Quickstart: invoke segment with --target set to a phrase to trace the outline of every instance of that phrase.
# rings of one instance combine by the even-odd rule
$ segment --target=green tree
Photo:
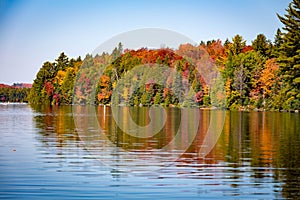
[[[284,41],[283,40],[283,34],[279,28],[278,28],[274,39],[274,43],[275,47],[280,47],[282,45]]]
[[[237,54],[239,55],[230,56],[225,65],[225,69],[221,71],[223,79],[227,84],[226,88],[228,100],[227,98],[227,105],[229,108],[232,104],[243,105],[249,105],[248,99],[252,96],[250,94],[253,89],[257,87],[257,82],[260,76],[265,61],[263,56],[259,53],[254,51],[248,51],[250,52],[243,53]]]
[[[165,105],[167,108],[171,103],[172,105],[172,95],[170,91],[168,90],[165,96],[164,102],[163,105]]]
[[[283,34],[279,28],[278,27],[276,34],[274,38],[274,45],[272,53],[272,57],[278,58],[280,53],[279,54],[280,50],[280,47],[283,43]]]
[[[252,43],[252,46],[254,50],[260,53],[265,56],[267,56],[269,52],[270,46],[269,42],[264,34],[258,34],[256,38]]]
[[[162,103],[163,99],[162,92],[160,91],[158,91],[154,97],[154,105],[158,105]]]
[[[164,59],[163,63],[165,66],[169,66],[169,55],[167,54]]]
[[[141,97],[141,104],[144,106],[151,106],[152,104],[153,90],[148,90],[150,91],[147,91],[144,93],[143,94]]]
[[[246,46],[246,42],[243,38],[243,37],[239,35],[235,35],[237,36],[234,36],[232,40],[232,44],[230,44],[230,52],[232,55],[236,55],[242,52],[242,49]]]
[[[75,73],[73,68],[69,67],[66,71],[67,71],[62,84],[61,87],[62,97],[63,95],[62,102],[64,104],[71,104],[73,99],[74,87],[74,85]]]
[[[182,104],[183,107],[195,107],[199,105],[195,102],[195,97],[196,93],[195,92],[191,87],[183,103]]]
[[[300,0],[293,0],[289,5],[286,11],[287,13],[283,16],[277,15],[284,26],[283,29],[284,31],[282,35],[283,42],[280,46],[278,61],[279,63],[279,68],[283,84],[282,85],[284,91],[286,91],[285,96],[286,102],[285,100],[283,108],[288,110],[293,109],[300,109],[300,30]]]
[[[132,91],[130,96],[129,99],[129,105],[132,106],[138,106],[139,102],[140,94],[138,84],[137,80],[136,82],[135,80],[132,84],[131,88],[130,90]]]
[[[224,43],[224,47],[228,47],[230,45],[230,41],[227,39],[229,38],[227,38]]]
[[[198,77],[194,78],[194,79],[192,83],[192,87],[195,92],[197,92],[202,91],[202,87],[200,81]]]
[[[29,97],[30,103],[35,104],[41,104],[45,103],[45,98],[44,86],[45,82],[50,81],[52,81],[55,76],[57,71],[55,69],[55,64],[50,62],[45,62],[37,74],[32,86]]]
[[[160,65],[162,64],[162,60],[160,56],[158,56],[157,60],[156,58],[156,63]]]
[[[55,61],[56,61],[57,69],[58,70],[62,70],[64,71],[68,65],[69,64],[69,60],[68,58],[64,53],[63,51],[59,56]]]
[[[112,59],[114,60],[122,55],[123,50],[123,46],[121,42],[120,43],[119,41],[118,46],[117,48],[116,46],[112,52]]]
[[[177,73],[173,74],[175,75],[172,86],[173,96],[172,103],[176,105],[181,102],[183,101],[183,88],[182,79],[182,75],[177,72]]]

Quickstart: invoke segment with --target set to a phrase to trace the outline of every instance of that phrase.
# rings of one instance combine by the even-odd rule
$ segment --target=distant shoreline
[[[26,102],[0,102],[0,105],[15,105],[19,104],[22,105],[26,105],[30,103]]]

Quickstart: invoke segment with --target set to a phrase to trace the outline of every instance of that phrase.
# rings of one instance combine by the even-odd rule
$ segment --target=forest
[[[12,85],[0,84],[0,102],[15,102],[26,103],[28,102],[28,98],[30,91],[31,84],[23,84],[16,83]]]
[[[263,34],[259,34],[248,45],[241,35],[236,35],[230,40],[223,41],[219,40],[201,41],[198,45],[182,44],[176,49],[165,48],[153,49],[143,48],[135,50],[131,49],[124,49],[121,43],[110,53],[105,52],[100,55],[87,54],[84,59],[79,58],[68,58],[63,51],[54,62],[46,61],[37,74],[29,94],[29,100],[31,104],[47,104],[51,105],[80,104],[139,106],[149,106],[154,105],[182,107],[199,107],[208,108],[215,107],[233,110],[275,110],[294,111],[300,109],[300,6],[299,0],[293,0],[288,7],[284,16],[277,15],[284,27],[278,29],[272,41]]]

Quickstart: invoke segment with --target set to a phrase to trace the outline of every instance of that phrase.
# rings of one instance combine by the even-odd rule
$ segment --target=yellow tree
[[[59,70],[57,73],[56,77],[55,78],[56,83],[60,86],[62,85],[66,74],[66,72],[62,70]]]

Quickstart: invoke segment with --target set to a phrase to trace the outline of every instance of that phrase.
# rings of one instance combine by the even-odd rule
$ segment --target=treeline
[[[27,103],[28,101],[28,97],[30,92],[30,88],[26,87],[21,87],[13,85],[13,86],[6,85],[2,84],[0,84],[0,102],[18,102],[23,103],[21,102]]]
[[[183,44],[176,50],[166,48],[156,49],[123,50],[122,44],[115,48],[111,54],[105,53],[93,56],[88,54],[83,61],[79,58],[70,60],[63,52],[55,62],[46,62],[39,71],[31,89],[30,98],[30,103],[65,104],[77,103],[82,104],[106,104],[140,106],[160,105],[167,106],[198,106],[203,107],[216,106],[234,110],[239,109],[295,110],[300,110],[300,14],[299,16],[300,6],[299,0],[295,0],[288,6],[286,16],[278,16],[284,26],[282,30],[278,29],[273,43],[260,33],[248,46],[242,36],[237,35],[223,43],[219,39],[200,43],[199,45]],[[164,65],[173,70],[167,72]]]
[[[71,104],[73,99],[74,83],[75,78],[77,73],[79,69],[82,64],[82,61],[80,57],[76,59],[70,59],[62,52],[55,62],[45,62],[42,67],[37,74],[31,89],[29,98],[31,104],[53,104],[51,105],[60,104]]]

